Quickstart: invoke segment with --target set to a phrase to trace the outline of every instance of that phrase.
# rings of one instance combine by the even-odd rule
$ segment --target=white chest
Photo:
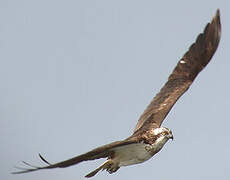
[[[141,163],[149,159],[156,153],[161,149],[166,142],[165,138],[159,138],[157,142],[155,144],[151,145],[146,144],[142,143],[139,143],[127,145],[122,147],[116,148],[115,153],[115,157],[113,160],[116,164],[117,162],[119,167],[124,166]]]

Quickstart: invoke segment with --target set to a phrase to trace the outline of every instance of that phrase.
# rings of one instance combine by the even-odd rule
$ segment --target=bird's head
[[[159,135],[159,134],[168,138],[168,139],[172,139],[173,141],[173,135],[171,130],[165,127],[162,127],[154,129],[153,133],[155,134],[153,135]]]

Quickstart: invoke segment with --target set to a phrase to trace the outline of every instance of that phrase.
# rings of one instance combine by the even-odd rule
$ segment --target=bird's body
[[[136,143],[120,147],[116,148],[115,151],[114,158],[112,159],[114,163],[118,165],[118,167],[131,165],[141,163],[151,158],[152,156],[152,155],[147,149],[155,145],[150,145],[143,142],[139,142],[141,143]]]
[[[117,171],[120,167],[125,166],[142,163],[143,162],[149,159],[162,149],[162,148],[169,139],[173,139],[173,137],[172,133],[169,129],[164,127],[160,127],[160,128],[153,129],[149,131],[148,136],[145,136],[145,134],[140,134],[137,136],[132,136],[127,139],[127,141],[128,141],[134,137],[138,139],[135,143],[133,143],[117,147],[113,149],[114,154],[111,155],[108,160],[104,163],[98,168],[87,175],[85,176],[87,177],[91,177],[96,174],[96,173],[102,169],[106,169],[109,173],[113,173]]]
[[[173,139],[172,133],[168,128],[160,127],[163,121],[175,103],[188,89],[196,77],[210,61],[218,46],[221,34],[220,14],[218,9],[216,14],[210,23],[205,27],[204,32],[199,35],[194,43],[190,47],[189,49],[180,60],[169,77],[166,83],[160,91],[154,98],[139,119],[132,135],[124,140],[115,142],[99,147],[88,152],[64,161],[52,164],[47,161],[39,154],[40,157],[47,165],[43,167],[36,167],[25,162],[23,163],[32,167],[28,169],[24,168],[17,168],[22,170],[13,174],[25,173],[44,169],[63,168],[80,163],[80,162],[102,158],[107,158],[107,161],[86,176],[87,177],[91,177],[101,170],[105,169],[110,173],[114,173],[121,167],[141,163],[149,159],[161,150],[162,148],[169,139]]]
[[[162,149],[165,144],[172,136],[169,137],[162,135],[158,137],[154,143],[150,144],[146,143],[147,142],[142,141],[138,143],[135,143],[128,145],[116,148],[115,150],[114,159],[113,159],[116,164],[117,162],[119,167],[124,166],[126,166],[141,163],[149,159]]]

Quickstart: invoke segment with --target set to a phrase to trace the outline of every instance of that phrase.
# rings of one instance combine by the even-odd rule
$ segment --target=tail
[[[110,168],[112,164],[113,164],[111,160],[110,159],[106,161],[99,167],[85,176],[87,178],[93,177],[96,173],[97,174],[100,170],[104,170],[109,168],[109,166]]]

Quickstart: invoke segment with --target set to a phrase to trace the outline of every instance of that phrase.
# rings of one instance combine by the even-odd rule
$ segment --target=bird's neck
[[[169,139],[165,136],[161,136],[159,137],[158,137],[154,143],[150,145],[149,145],[147,150],[153,155],[160,151],[165,144]]]

